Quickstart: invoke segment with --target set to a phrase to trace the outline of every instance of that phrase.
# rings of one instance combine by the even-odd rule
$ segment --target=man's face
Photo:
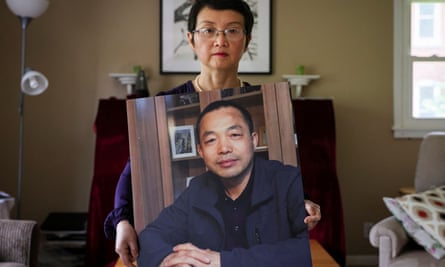
[[[241,178],[244,176],[249,176],[251,171],[253,155],[257,144],[258,139],[256,133],[250,134],[248,126],[243,117],[240,111],[232,107],[224,107],[207,113],[202,119],[199,130],[200,138],[200,143],[197,148],[199,154],[203,159],[208,169],[222,178]]]

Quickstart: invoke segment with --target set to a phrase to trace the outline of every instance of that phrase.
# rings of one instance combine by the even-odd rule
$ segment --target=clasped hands
[[[177,245],[173,248],[173,252],[166,256],[160,265],[160,267],[217,267],[221,266],[220,261],[220,253],[207,249],[201,249],[197,247],[190,243],[186,243]],[[305,200],[305,208],[308,214],[304,221],[308,226],[309,230],[313,229],[316,225],[321,219],[321,214],[319,205],[309,200]]]
[[[220,257],[220,253],[209,249],[201,249],[197,247],[190,243],[186,243],[177,245],[173,248],[173,252],[166,256],[159,266],[160,267],[221,267]]]

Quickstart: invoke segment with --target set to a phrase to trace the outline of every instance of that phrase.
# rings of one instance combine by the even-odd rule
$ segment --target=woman
[[[201,72],[196,77],[173,89],[159,93],[159,95],[180,94],[214,90],[228,88],[237,88],[250,85],[238,78],[238,65],[251,40],[251,35],[254,22],[253,15],[247,3],[241,0],[197,0],[193,5],[189,15],[187,36],[189,44],[200,62]],[[125,265],[129,267],[134,266],[132,262],[136,260],[138,253],[137,235],[132,224],[133,223],[130,166],[128,161],[117,185],[115,197],[115,208],[108,216],[105,223],[105,230],[107,237],[116,239],[116,250]],[[319,206],[311,201],[306,201],[306,209],[309,215],[305,220],[311,230],[321,218]]]

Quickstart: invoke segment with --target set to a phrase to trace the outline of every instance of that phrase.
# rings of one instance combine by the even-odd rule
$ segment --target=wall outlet
[[[363,227],[363,236],[365,239],[369,239],[369,233],[374,224],[375,223],[369,222],[364,222]]]

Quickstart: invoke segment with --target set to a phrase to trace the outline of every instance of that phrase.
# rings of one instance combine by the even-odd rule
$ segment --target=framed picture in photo
[[[177,74],[198,73],[200,70],[200,64],[196,56],[188,44],[187,33],[187,26],[188,16],[193,0],[160,0],[161,11],[160,34],[160,74]],[[240,74],[272,74],[272,57],[271,53],[272,49],[271,30],[271,0],[245,0],[249,5],[254,15],[254,25],[252,31],[252,38],[249,45],[240,62],[239,69]]]
[[[175,159],[195,156],[197,155],[196,150],[194,131],[193,125],[187,125],[183,126],[170,127],[170,136],[170,142],[171,146],[172,158]]]

